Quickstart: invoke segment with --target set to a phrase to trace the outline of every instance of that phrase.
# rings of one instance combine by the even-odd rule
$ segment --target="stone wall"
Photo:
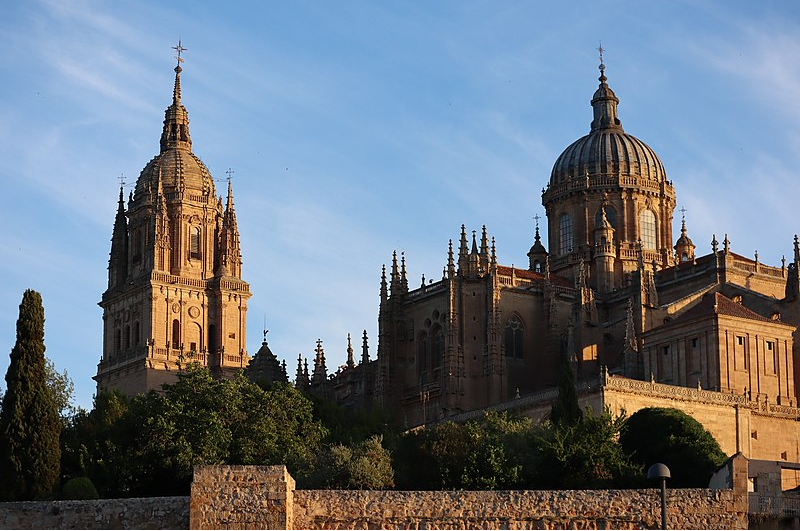
[[[163,497],[161,498],[139,498],[103,500],[22,502],[0,503],[0,529],[187,529],[189,525],[189,497]]]
[[[297,529],[616,529],[658,528],[660,524],[660,495],[657,489],[640,490],[560,491],[296,491],[294,497],[294,524]],[[681,489],[667,491],[668,527],[672,529],[740,529],[747,527],[747,509],[735,500],[732,490]]]
[[[380,491],[294,490],[294,482],[284,467],[226,466],[196,467],[191,500],[191,529],[478,529],[493,528],[522,529],[624,529],[657,528],[660,524],[660,497],[657,489],[584,491]],[[725,479],[719,483],[736,487],[720,489],[668,489],[668,524],[670,528],[740,529],[747,527],[747,460],[740,454],[726,462]]]

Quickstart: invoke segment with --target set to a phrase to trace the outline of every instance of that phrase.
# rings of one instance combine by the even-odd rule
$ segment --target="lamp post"
[[[651,465],[647,473],[647,479],[659,479],[661,483],[661,530],[667,530],[666,519],[666,480],[670,478],[671,476],[669,469],[667,466],[661,463],[656,463]]]

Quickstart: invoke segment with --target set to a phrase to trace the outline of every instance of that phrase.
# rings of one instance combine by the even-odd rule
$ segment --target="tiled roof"
[[[773,322],[777,324],[785,324],[768,318],[761,315],[732,300],[719,292],[715,292],[706,296],[698,303],[673,321],[682,321],[711,316],[712,314],[723,315],[765,322]]]
[[[544,275],[530,270],[498,265],[497,268],[498,274],[505,276],[511,276],[513,270],[515,277],[540,281],[544,281]],[[556,275],[550,274],[550,282],[555,285],[566,287],[573,287],[573,283],[568,279]]]

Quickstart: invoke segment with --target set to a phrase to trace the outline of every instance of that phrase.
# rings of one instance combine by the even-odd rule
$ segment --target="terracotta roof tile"
[[[511,276],[512,268],[516,277],[540,281],[544,281],[544,275],[530,270],[498,265],[497,268],[498,274],[506,276]],[[573,283],[568,279],[556,275],[550,274],[550,281],[555,285],[566,287],[573,287]]]
[[[713,314],[723,315],[765,322],[774,322],[782,324],[759,314],[732,300],[721,293],[716,292],[706,296],[698,303],[693,307],[674,320],[679,321],[689,320],[697,318],[707,317]]]

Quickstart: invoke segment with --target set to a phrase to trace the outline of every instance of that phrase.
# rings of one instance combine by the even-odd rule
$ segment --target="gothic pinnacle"
[[[369,362],[368,341],[367,331],[365,330],[363,331],[362,346],[362,353],[361,364],[366,364]]]
[[[353,368],[355,365],[352,346],[351,341],[351,336],[348,332],[347,339],[347,360],[346,364],[348,368]]]

